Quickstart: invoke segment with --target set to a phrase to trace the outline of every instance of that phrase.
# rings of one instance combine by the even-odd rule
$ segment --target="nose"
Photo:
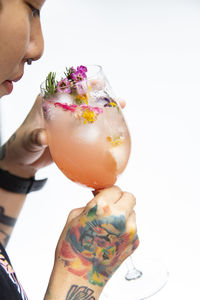
[[[29,57],[30,58],[33,60],[37,60],[42,56],[44,49],[44,41],[42,31],[41,24],[39,19],[38,19],[34,21],[31,27],[30,35],[30,39],[27,50],[25,59],[26,61]]]

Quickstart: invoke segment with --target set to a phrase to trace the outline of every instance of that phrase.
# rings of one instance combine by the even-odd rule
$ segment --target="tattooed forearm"
[[[15,141],[16,137],[16,133],[14,133],[7,142],[7,143],[4,144],[4,145],[0,147],[0,160],[4,160],[4,159],[6,155],[6,151],[8,146],[9,146]]]
[[[7,244],[9,240],[10,236],[11,235],[8,235],[5,231],[1,230],[0,231],[0,241],[2,241],[2,243],[4,246],[4,248]],[[1,237],[2,235],[2,239]]]
[[[72,285],[67,295],[66,300],[95,300],[94,296],[92,296],[94,293],[95,292],[91,289],[85,286],[82,286],[80,287],[76,285]]]
[[[8,216],[7,216],[4,214],[5,210],[5,208],[1,206],[0,207],[0,223],[1,223],[5,225],[13,227],[15,225],[16,221],[16,219],[12,217]]]

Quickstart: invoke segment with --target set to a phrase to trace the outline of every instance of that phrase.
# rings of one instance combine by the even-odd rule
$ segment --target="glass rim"
[[[82,82],[86,82],[84,81],[90,80],[95,77],[100,73],[101,73],[103,69],[101,65],[95,64],[93,65],[86,65],[87,68],[93,67],[97,67],[97,69],[98,69],[96,73],[80,81],[73,83],[72,87],[73,86],[77,86],[76,85],[81,83]],[[44,80],[40,85],[40,90],[42,98],[44,98],[42,94],[46,80]],[[55,93],[54,95],[61,94],[59,93]],[[60,74],[64,74],[62,73],[60,72]],[[64,91],[63,94],[65,94]],[[56,71],[55,73],[57,74]],[[62,80],[61,78],[60,80]]]

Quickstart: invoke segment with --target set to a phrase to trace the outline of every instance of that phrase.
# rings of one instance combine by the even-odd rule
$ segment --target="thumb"
[[[41,128],[37,129],[36,129],[32,131],[31,136],[31,143],[35,146],[43,147],[43,148],[47,147],[48,143],[47,133],[45,129]]]
[[[72,210],[69,214],[67,221],[67,223],[71,222],[72,220],[80,215],[82,214],[80,213],[84,213],[83,212],[85,208],[86,207],[80,207],[82,208],[77,208]]]

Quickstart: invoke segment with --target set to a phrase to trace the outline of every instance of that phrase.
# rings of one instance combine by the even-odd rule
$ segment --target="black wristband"
[[[11,174],[7,171],[0,169],[0,188],[2,188],[8,191],[21,194],[27,194],[34,191],[38,191],[38,190],[42,189],[45,184],[47,180],[47,178],[40,180],[35,180],[34,176],[28,179]]]

